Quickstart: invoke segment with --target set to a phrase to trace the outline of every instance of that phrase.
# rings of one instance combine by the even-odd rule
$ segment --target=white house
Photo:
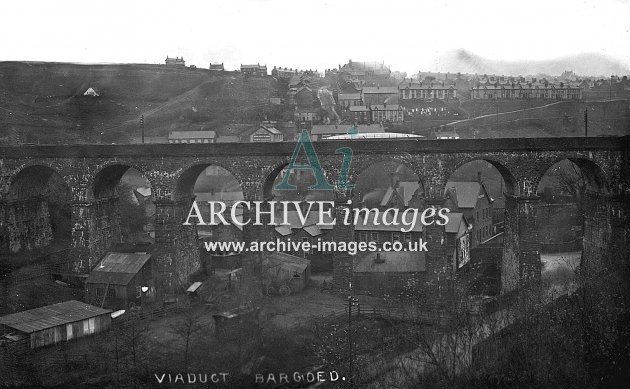
[[[100,95],[99,91],[96,88],[90,87],[84,92],[83,96],[99,97]]]

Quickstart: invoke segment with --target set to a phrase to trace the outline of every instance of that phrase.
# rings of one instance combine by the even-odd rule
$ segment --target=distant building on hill
[[[298,122],[318,122],[321,118],[320,112],[322,108],[314,107],[303,107],[305,108],[296,107],[294,113],[294,120]]]
[[[545,81],[531,82],[523,83],[519,82],[515,83],[497,81],[493,83],[491,82],[485,82],[482,80],[479,84],[471,89],[471,98],[476,100],[511,99],[509,100],[530,99],[563,100],[579,100],[583,99],[581,86],[562,82],[558,83],[552,83]]]
[[[360,92],[355,93],[338,93],[338,104],[343,108],[348,108],[352,106],[358,106],[363,105]]]
[[[241,72],[242,72],[244,76],[257,77],[263,77],[268,75],[266,65],[262,65],[258,64],[254,65],[245,65],[241,64]]]
[[[165,63],[167,67],[185,67],[185,62],[182,56],[182,58],[177,57],[173,58],[167,56],[166,60],[165,58]]]
[[[367,105],[381,104],[388,103],[396,103],[398,99],[399,94],[398,87],[375,86],[377,87],[364,87],[361,92],[362,97],[362,101]]]
[[[387,80],[391,73],[390,69],[382,63],[368,62],[358,62],[349,60],[349,62],[339,68],[339,72],[350,78],[355,78],[361,80]]]
[[[454,84],[449,85],[444,83],[418,82],[411,81],[404,81],[398,86],[399,92],[399,100],[404,101],[412,100],[421,101],[448,100],[457,99],[457,90]]]
[[[214,143],[216,139],[216,131],[170,131],[168,138],[168,143]]]
[[[372,116],[372,123],[379,123],[384,121],[395,122],[403,122],[403,112],[402,107],[398,104],[384,104],[380,105],[373,105],[370,107]]]
[[[273,127],[268,127],[263,125],[250,135],[250,142],[283,142],[283,135],[280,131]]]
[[[371,111],[369,107],[363,106],[350,106],[347,111],[343,112],[344,119],[348,119],[355,123],[360,124],[367,124],[371,122]]]
[[[272,76],[280,80],[282,79],[287,80],[292,79],[290,78],[299,73],[297,69],[277,67],[274,66],[273,70],[271,72]]]
[[[225,71],[224,64],[222,63],[211,63],[209,67],[210,72],[214,72],[221,73]]]
[[[82,94],[85,96],[95,97],[99,97],[100,96],[100,92],[95,88],[94,87],[90,87]]]

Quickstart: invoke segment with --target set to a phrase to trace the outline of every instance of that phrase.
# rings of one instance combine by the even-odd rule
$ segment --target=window
[[[376,242],[380,241],[379,240],[378,232],[371,232],[370,235],[370,240]]]
[[[392,243],[396,242],[400,242],[401,240],[401,234],[396,232],[392,233]]]
[[[95,318],[90,318],[83,321],[83,335],[92,334],[95,332]]]

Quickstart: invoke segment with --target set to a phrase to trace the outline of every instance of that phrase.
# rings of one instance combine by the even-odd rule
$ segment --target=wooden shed
[[[17,335],[22,338],[27,337],[31,348],[36,348],[71,340],[107,330],[111,325],[111,310],[103,309],[79,301],[71,300],[60,303],[11,314],[0,317],[0,333]]]
[[[143,252],[136,253],[108,252],[88,277],[86,281],[86,300],[98,305],[119,309],[123,309],[141,305],[143,299],[151,299],[155,293],[153,270],[153,260],[150,254]]]
[[[306,259],[289,254],[280,252],[275,252],[270,254],[264,259],[262,263],[265,275],[267,292],[272,295],[276,290],[282,295],[287,295],[294,292],[301,292],[306,286],[310,277],[311,267],[311,261]]]

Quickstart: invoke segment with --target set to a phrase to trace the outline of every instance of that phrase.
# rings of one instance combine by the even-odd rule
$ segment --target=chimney
[[[480,184],[482,181],[482,175],[481,171],[478,171],[477,174],[477,179]]]

